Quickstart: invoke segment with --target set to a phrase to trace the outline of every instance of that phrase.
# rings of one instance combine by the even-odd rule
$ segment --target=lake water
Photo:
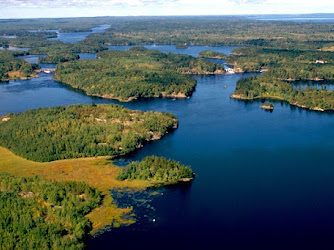
[[[89,35],[95,33],[99,33],[103,32],[111,26],[109,25],[101,25],[99,26],[94,28],[93,27],[91,31],[85,32],[66,33],[58,33],[56,38],[51,38],[47,40],[57,40],[61,41],[65,43],[72,43],[77,42],[83,40]]]
[[[259,20],[264,21],[276,21],[293,22],[314,23],[333,23],[334,21],[334,14],[332,13],[322,13],[320,14],[283,14],[263,15],[257,15],[245,16],[246,18]]]
[[[144,47],[151,50],[159,50],[166,53],[170,52],[176,54],[185,54],[197,57],[199,52],[206,50],[212,50],[229,55],[232,50],[239,47],[233,46],[214,47],[204,46],[188,46],[187,48],[177,49],[175,45],[143,45],[143,48]],[[127,50],[136,46],[108,46],[109,51],[110,50]]]
[[[29,48],[24,48],[18,47],[10,46],[7,48],[5,49],[7,50],[20,51],[27,51],[31,49]],[[5,50],[3,47],[0,47],[0,50]]]
[[[316,88],[320,90],[323,89],[330,90],[334,90],[334,82],[332,81],[297,81],[293,83],[293,86],[297,89],[305,90],[308,87],[312,88]]]
[[[130,109],[164,111],[174,113],[179,119],[179,128],[162,139],[148,144],[128,157],[118,160],[117,164],[123,165],[133,160],[139,160],[148,155],[166,156],[191,166],[197,176],[191,184],[158,189],[158,196],[149,196],[150,191],[138,193],[120,195],[115,197],[120,206],[134,205],[138,223],[128,227],[111,230],[89,241],[89,248],[94,249],[118,248],[125,249],[132,247],[139,249],[213,249],[332,249],[334,230],[334,167],[332,156],[334,152],[334,114],[313,112],[301,109],[279,102],[274,102],[275,110],[271,113],[259,108],[260,102],[244,102],[228,98],[234,92],[236,81],[253,74],[233,74],[235,75],[194,76],[198,83],[193,96],[188,99],[152,99],[121,104]],[[66,105],[77,103],[118,103],[120,102],[85,96],[82,92],[71,89],[52,80],[52,74],[41,73],[38,78],[0,83],[0,115],[11,112],[19,112],[33,108]],[[197,48],[190,47],[184,50],[179,50],[170,46],[171,52],[198,53]],[[228,54],[231,49],[225,47],[218,50]],[[201,49],[217,49],[205,47]]]

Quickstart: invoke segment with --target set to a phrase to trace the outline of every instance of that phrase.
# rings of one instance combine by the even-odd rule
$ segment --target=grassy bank
[[[33,162],[17,156],[5,148],[0,147],[0,172],[6,172],[18,176],[30,177],[37,176],[53,180],[62,181],[78,181],[85,182],[91,186],[100,190],[104,196],[103,204],[94,210],[86,216],[93,224],[92,234],[96,233],[98,230],[110,225],[117,227],[121,225],[129,225],[136,221],[129,215],[131,208],[123,209],[119,208],[111,202],[113,201],[108,190],[115,188],[125,188],[144,189],[156,184],[156,182],[139,180],[127,181],[119,181],[114,178],[119,174],[120,168],[112,164],[107,157],[88,158],[65,160],[43,163]]]

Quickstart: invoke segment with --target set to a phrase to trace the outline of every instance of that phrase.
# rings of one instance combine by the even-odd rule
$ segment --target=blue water
[[[312,88],[316,88],[320,90],[322,89],[329,90],[334,90],[334,82],[320,81],[302,81],[300,82],[294,82],[293,85],[296,89],[298,89],[304,90],[308,87]]]
[[[8,46],[10,47],[6,48],[7,50],[20,51],[27,51],[31,49],[32,48],[24,48],[20,47]],[[0,47],[0,50],[4,50],[4,48],[2,47]]]
[[[329,13],[325,14],[323,13],[321,14],[283,14],[263,15],[258,15],[246,16],[246,18],[254,19],[264,21],[276,21],[293,22],[314,23],[333,23],[334,21],[334,15],[333,13]]]
[[[23,59],[28,62],[31,63],[37,63],[38,59],[42,57],[46,57],[48,55],[28,55],[26,56],[19,56],[19,58]]]
[[[96,60],[97,58],[96,59],[96,54],[94,53],[79,53],[80,59],[84,60],[87,59],[92,60]]]
[[[4,35],[0,36],[0,38],[4,38],[11,39],[17,38],[17,36],[15,35]]]
[[[235,75],[194,76],[198,83],[193,96],[188,99],[152,99],[121,104],[130,109],[165,111],[175,114],[179,119],[179,128],[158,141],[146,144],[143,148],[117,162],[122,164],[151,155],[165,156],[192,166],[197,176],[191,184],[160,189],[157,197],[145,200],[147,196],[140,194],[125,199],[132,199],[135,211],[138,215],[138,223],[132,226],[113,230],[89,241],[89,249],[104,249],[112,247],[116,249],[127,249],[131,247],[138,249],[279,249],[332,249],[334,230],[334,168],[332,157],[334,153],[334,114],[313,112],[294,107],[280,102],[274,102],[275,108],[272,114],[258,107],[262,104],[258,101],[248,103],[228,98],[234,92],[236,81],[253,74],[233,74]],[[120,103],[86,96],[82,93],[53,81],[52,74],[41,73],[40,77],[28,80],[18,80],[0,84],[0,115],[11,112],[19,112],[33,108],[83,103]],[[115,199],[122,204],[123,197]],[[190,54],[195,55],[198,51],[194,49]]]
[[[88,35],[95,33],[99,33],[103,32],[111,26],[109,25],[101,25],[99,26],[94,28],[93,27],[91,31],[87,32],[83,32],[65,33],[58,33],[57,36],[58,34],[57,38],[51,38],[47,40],[57,40],[61,41],[65,43],[72,43],[84,40]]]
[[[175,45],[144,45],[145,48],[153,50],[159,50],[166,53],[170,52],[176,54],[185,54],[197,57],[199,52],[206,50],[214,50],[214,51],[223,53],[230,56],[230,52],[234,49],[239,47],[233,46],[216,47],[202,46],[188,46],[187,48],[177,49]],[[110,50],[127,50],[135,46],[108,46],[109,51]],[[140,46],[141,45],[136,45],[136,46]]]

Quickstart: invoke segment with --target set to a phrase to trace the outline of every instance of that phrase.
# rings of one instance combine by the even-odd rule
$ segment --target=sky
[[[310,0],[213,0],[0,0],[0,18],[27,18],[50,17],[73,17],[96,16],[132,16],[187,15],[227,15],[250,14],[290,14],[313,13],[334,13],[334,0],[322,0],[318,1]]]

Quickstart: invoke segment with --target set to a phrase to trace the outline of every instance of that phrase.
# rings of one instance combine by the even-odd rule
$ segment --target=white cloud
[[[0,0],[0,18],[33,17],[57,17],[80,16],[108,16],[131,15],[211,15],[246,14],[273,14],[314,13],[324,12],[329,13],[334,12],[334,2],[331,0],[322,0],[315,3],[314,0],[219,0]]]

